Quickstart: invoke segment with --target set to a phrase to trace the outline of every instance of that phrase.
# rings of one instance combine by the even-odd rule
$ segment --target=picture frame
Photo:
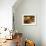
[[[36,16],[34,15],[23,15],[22,18],[22,25],[36,25]]]

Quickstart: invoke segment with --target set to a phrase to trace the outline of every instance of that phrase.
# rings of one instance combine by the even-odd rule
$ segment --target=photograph
[[[26,15],[22,16],[22,24],[25,25],[35,25],[36,23],[36,16],[32,15]]]
[[[46,0],[0,0],[0,46],[46,46]]]

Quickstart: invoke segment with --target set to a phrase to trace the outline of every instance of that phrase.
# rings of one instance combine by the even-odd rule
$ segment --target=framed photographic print
[[[32,15],[23,15],[22,18],[22,24],[25,25],[36,25],[36,16]]]

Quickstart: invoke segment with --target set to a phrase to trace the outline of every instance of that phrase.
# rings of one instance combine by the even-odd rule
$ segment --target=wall
[[[14,14],[14,18],[15,30],[18,30],[18,32],[22,32],[23,34],[23,36],[26,40],[26,38],[29,39],[34,40],[36,44],[36,46],[41,46],[41,36],[40,31],[41,33],[40,24],[40,20],[41,16],[40,18],[41,12],[40,14],[41,10],[41,1],[39,0],[23,0],[20,4],[20,6],[19,4],[17,8],[13,8]],[[22,16],[25,14],[32,14],[36,16],[37,16],[37,24],[32,26],[30,25],[24,25],[26,26],[22,25]],[[16,6],[15,4],[14,6]]]
[[[12,29],[12,8],[13,4],[17,1],[15,0],[0,0],[0,27],[6,27],[10,29]]]
[[[41,38],[42,42],[42,46],[46,46],[46,0],[42,0],[41,3],[41,12],[40,21],[41,25],[40,23],[41,27],[41,36],[42,40]]]

